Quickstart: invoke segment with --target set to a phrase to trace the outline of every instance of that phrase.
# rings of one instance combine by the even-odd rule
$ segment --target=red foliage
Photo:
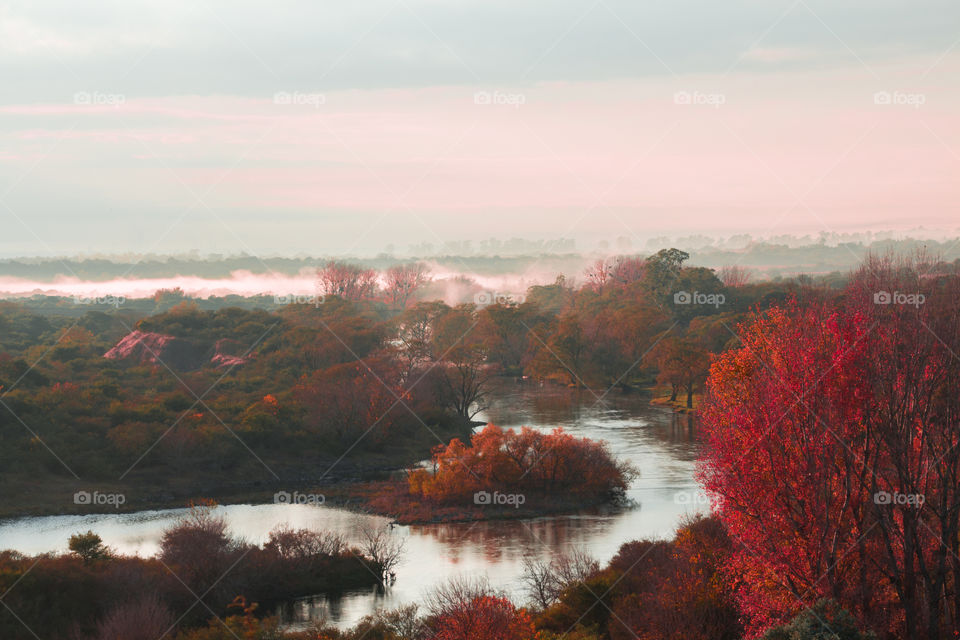
[[[403,391],[399,372],[394,362],[385,357],[374,357],[362,362],[350,362],[315,371],[301,380],[294,390],[294,398],[305,410],[305,425],[319,433],[352,441],[369,430],[371,438],[375,439],[389,433],[398,420],[406,418],[409,412],[397,402],[399,398],[410,404],[411,397]]]
[[[701,474],[738,549],[734,556],[735,575],[745,581],[740,603],[756,633],[825,597],[834,599],[871,627],[894,638],[944,637],[960,630],[960,560],[957,555],[960,524],[960,431],[960,398],[956,385],[960,375],[960,320],[955,311],[960,285],[957,278],[920,278],[920,264],[870,260],[853,279],[840,303],[816,300],[772,310],[741,329],[742,348],[722,354],[711,369],[708,403],[702,415],[706,444]],[[874,300],[877,292],[922,292],[926,302],[914,305]],[[890,504],[883,496],[900,496],[915,503]]]
[[[737,640],[743,636],[731,585],[724,580],[721,571],[728,561],[730,544],[722,525],[715,519],[701,518],[688,523],[679,529],[672,543],[642,541],[624,544],[611,563],[611,568],[623,577],[618,581],[612,608],[614,614],[609,622],[609,635],[614,640],[698,640],[705,637],[714,640]]]
[[[557,601],[546,607],[536,620],[537,626],[545,632],[570,637],[600,637],[612,640],[740,640],[742,633],[732,585],[723,580],[722,570],[729,558],[731,545],[721,523],[715,518],[701,518],[687,522],[679,528],[674,540],[639,540],[624,544],[605,569],[590,572],[566,581]]]
[[[478,595],[465,602],[449,607],[433,619],[431,626],[436,640],[531,640],[537,635],[531,618],[525,609],[518,609],[507,598],[490,595]]]

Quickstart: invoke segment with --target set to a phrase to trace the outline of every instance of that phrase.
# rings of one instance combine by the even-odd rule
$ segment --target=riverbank
[[[492,494],[474,496],[470,501],[463,504],[440,504],[418,498],[410,493],[408,483],[404,480],[390,480],[337,487],[338,492],[327,496],[328,504],[351,510],[390,518],[393,523],[404,525],[424,525],[428,524],[515,520],[555,515],[567,515],[585,511],[605,511],[614,512],[629,507],[628,501],[621,497],[603,500],[584,500],[582,496],[576,498],[538,493],[524,493],[522,500],[513,499],[502,504],[495,504]]]
[[[650,400],[651,405],[667,407],[671,408],[674,412],[686,414],[691,413],[695,414],[702,403],[703,399],[703,394],[699,392],[694,393],[692,397],[692,407],[687,407],[687,397],[685,393],[678,393],[676,399],[671,400],[669,387],[653,387],[648,390],[652,396]]]
[[[17,479],[10,481],[0,480],[8,492],[30,491],[30,503],[26,505],[4,501],[0,506],[0,521],[26,518],[52,516],[131,513],[140,511],[184,508],[203,501],[212,501],[222,505],[282,503],[286,496],[303,495],[315,503],[323,503],[327,495],[347,496],[351,494],[350,487],[365,481],[345,481],[322,485],[322,493],[315,484],[292,485],[288,483],[270,487],[231,490],[227,488],[200,493],[187,491],[183,492],[167,489],[162,496],[150,494],[140,495],[141,488],[135,485],[98,483],[83,484],[87,488],[78,489],[75,481],[65,481],[40,485],[32,485],[27,481]],[[84,491],[92,496],[94,491],[101,496],[122,496],[123,504],[79,504],[75,501],[78,491]],[[349,499],[343,503],[333,502],[333,506],[348,506]],[[384,474],[398,469],[383,469]]]
[[[285,495],[312,491],[324,496],[328,492],[340,495],[348,492],[332,488],[385,479],[428,457],[437,439],[468,438],[476,422],[452,423],[434,426],[433,434],[424,429],[416,438],[409,438],[396,446],[379,451],[364,451],[343,459],[334,454],[348,447],[343,445],[321,456],[304,451],[250,455],[228,469],[186,464],[156,466],[137,469],[122,480],[100,476],[94,479],[81,472],[78,479],[49,471],[26,473],[0,473],[0,520],[16,518],[61,515],[83,515],[95,513],[124,513],[144,510],[182,508],[199,501],[213,500],[221,504],[261,504],[282,501]]]
[[[522,517],[524,509],[509,508],[482,521],[438,523],[385,529],[386,517],[358,515],[372,511],[354,492],[356,482],[286,483],[285,490],[325,493],[325,507],[317,508],[307,504],[273,504],[273,490],[225,492],[216,496],[231,533],[252,542],[264,543],[273,529],[284,525],[340,534],[348,541],[359,541],[358,527],[365,523],[406,540],[404,559],[396,569],[396,581],[386,595],[365,589],[334,597],[303,601],[277,612],[283,624],[307,630],[319,616],[341,629],[352,626],[381,607],[393,608],[421,602],[423,595],[467,572],[488,576],[493,586],[518,595],[526,557],[562,553],[574,546],[604,561],[624,542],[638,538],[670,538],[679,522],[702,503],[692,498],[697,486],[693,474],[699,444],[691,432],[676,425],[676,417],[665,407],[650,406],[649,395],[610,393],[599,407],[591,393],[572,394],[569,390],[509,384],[497,388],[488,409],[476,418],[508,428],[529,425],[545,431],[560,425],[574,436],[605,440],[620,457],[637,465],[643,472],[627,492],[630,503],[572,509],[561,515]],[[163,532],[177,521],[182,513],[145,510],[140,513],[118,513],[112,508],[97,516],[33,518],[0,524],[0,546],[17,549],[29,555],[64,552],[69,536],[92,529],[118,554],[155,555]],[[184,507],[186,499],[159,507]],[[330,465],[316,471],[319,477]]]

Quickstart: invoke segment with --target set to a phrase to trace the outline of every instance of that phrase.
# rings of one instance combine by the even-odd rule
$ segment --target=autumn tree
[[[412,296],[429,281],[429,269],[425,264],[418,262],[390,266],[385,273],[385,291],[390,304],[397,309],[405,309]]]
[[[534,356],[528,369],[531,373],[539,377],[557,377],[569,384],[582,386],[587,362],[586,354],[588,346],[583,327],[576,313],[568,312],[558,318],[554,330],[545,337],[534,331],[535,344]]]
[[[160,560],[174,571],[176,575],[196,593],[206,593],[217,584],[235,554],[236,548],[228,534],[226,522],[222,516],[216,515],[212,504],[200,504],[194,506],[173,525],[164,531],[160,543]]]
[[[702,419],[705,442],[702,479],[716,499],[719,512],[739,548],[732,561],[744,583],[740,601],[755,630],[768,627],[825,597],[832,599],[886,638],[949,638],[960,630],[960,562],[957,558],[960,521],[960,431],[960,397],[955,390],[960,374],[960,317],[956,312],[960,281],[955,275],[926,276],[920,260],[888,258],[870,257],[854,275],[842,298],[813,297],[759,314],[739,330],[742,347],[723,353],[711,369],[708,400]]]
[[[584,438],[576,438],[560,429],[545,433],[525,427],[518,431],[501,429],[491,424],[471,436],[469,446],[456,438],[447,445],[437,445],[433,454],[434,473],[421,469],[411,472],[408,481],[411,493],[438,502],[471,503],[477,491],[527,491],[543,495],[564,496],[579,496],[590,501],[623,493],[635,472],[632,467],[615,459],[603,443]]]
[[[434,362],[434,330],[437,319],[450,311],[450,307],[440,301],[420,302],[405,310],[395,321],[395,330],[401,356],[405,362],[408,371],[412,371]]]
[[[439,588],[429,599],[429,614],[426,624],[437,640],[533,640],[537,631],[529,614],[523,609],[518,609],[507,597],[494,593],[485,583],[472,583],[460,580],[451,582]]]
[[[505,373],[519,374],[532,355],[534,341],[530,333],[530,327],[538,322],[531,305],[493,304],[478,310],[478,325],[476,330],[481,337],[487,354],[487,362],[498,365]]]
[[[462,305],[446,311],[434,319],[430,345],[432,375],[431,379],[441,404],[449,408],[457,415],[465,419],[471,419],[484,408],[489,382],[494,372],[487,360],[487,352],[480,333],[475,330],[477,320],[472,306]]]
[[[724,572],[732,547],[721,523],[714,518],[697,517],[681,523],[673,540],[637,540],[623,544],[607,566],[584,572],[570,579],[554,598],[547,588],[546,604],[536,618],[537,626],[546,638],[563,637],[572,632],[571,637],[597,637],[615,640],[659,640],[665,638],[676,640],[740,640],[743,636],[739,612],[736,605],[734,584],[726,580]]]
[[[365,269],[355,265],[335,261],[331,261],[317,271],[318,290],[325,296],[336,296],[348,300],[360,300],[372,297],[377,289],[377,273],[371,269]]]
[[[611,267],[607,259],[601,258],[593,262],[587,269],[585,273],[586,282],[586,286],[597,292],[602,292],[605,287],[610,276]]]
[[[671,389],[670,402],[676,401],[679,390],[686,392],[686,406],[692,409],[694,394],[706,379],[710,362],[708,352],[695,340],[688,337],[667,337],[656,345],[656,358],[658,369],[658,383],[669,385]]]
[[[311,432],[324,436],[333,442],[353,442],[362,435],[381,442],[408,413],[399,401],[409,402],[411,396],[404,391],[399,368],[392,358],[382,355],[376,355],[360,361],[354,361],[315,371],[301,380],[294,389],[294,397],[304,413],[304,424]]]
[[[743,266],[734,264],[721,267],[717,273],[718,277],[723,283],[725,287],[732,288],[737,288],[742,287],[749,283],[751,279],[752,273],[748,268]]]

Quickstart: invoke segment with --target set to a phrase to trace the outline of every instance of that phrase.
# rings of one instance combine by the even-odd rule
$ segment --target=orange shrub
[[[510,491],[594,498],[623,492],[635,471],[628,465],[617,461],[609,452],[604,443],[571,436],[559,428],[548,434],[525,427],[518,432],[512,429],[504,430],[491,424],[472,436],[469,447],[458,439],[435,448],[433,453],[434,473],[419,469],[408,476],[409,493],[438,502],[470,500],[477,491]]]

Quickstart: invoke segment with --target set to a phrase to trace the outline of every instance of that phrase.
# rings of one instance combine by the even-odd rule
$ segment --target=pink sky
[[[584,249],[601,237],[628,236],[639,246],[650,236],[667,234],[802,233],[925,226],[955,232],[960,218],[960,97],[955,80],[960,72],[960,50],[884,53],[876,42],[855,52],[836,42],[792,45],[774,31],[761,43],[749,30],[726,72],[673,71],[679,54],[663,53],[672,71],[602,79],[528,77],[522,82],[486,82],[461,68],[462,82],[411,83],[407,77],[362,90],[333,86],[321,93],[282,84],[282,74],[259,69],[276,91],[138,94],[111,93],[108,85],[73,91],[65,81],[61,101],[15,93],[0,102],[0,213],[10,218],[0,255],[125,251],[378,252],[386,245],[493,237],[586,238]],[[90,36],[22,21],[5,23],[17,56],[73,55],[63,63],[82,69],[105,55]],[[191,44],[173,37],[175,21],[138,40],[127,30],[117,46],[143,47],[144,60]],[[271,57],[250,40],[250,70],[291,60],[289,52]],[[33,46],[29,33],[42,33],[50,46]],[[894,95],[893,104],[876,104],[878,91]],[[478,91],[490,97],[492,104],[476,104]]]

